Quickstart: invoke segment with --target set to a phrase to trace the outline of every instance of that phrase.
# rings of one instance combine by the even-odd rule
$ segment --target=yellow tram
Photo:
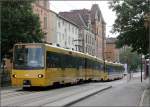
[[[123,70],[123,65],[119,64],[115,64],[106,62],[106,70],[104,73],[104,61],[95,57],[79,52],[70,50],[47,44],[41,43],[26,43],[24,44],[15,44],[14,46],[13,61],[13,67],[11,79],[12,81],[12,85],[25,87],[38,86],[42,86],[42,87],[59,84],[78,83],[78,82],[94,80],[109,80],[109,78],[113,79],[110,75],[109,70],[112,67],[114,71],[111,70],[111,73],[114,72],[118,75],[118,71],[120,75],[112,77],[115,79],[116,78],[122,78],[121,74]]]

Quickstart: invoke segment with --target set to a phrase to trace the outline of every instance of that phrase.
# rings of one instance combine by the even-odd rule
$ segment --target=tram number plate
[[[31,85],[23,85],[23,87],[31,87]]]
[[[31,85],[31,81],[29,80],[24,80],[23,83],[23,87],[30,87]]]

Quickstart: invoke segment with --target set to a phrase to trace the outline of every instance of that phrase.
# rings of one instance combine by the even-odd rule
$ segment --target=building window
[[[72,38],[72,45],[74,45],[74,38]]]
[[[89,42],[91,45],[91,37],[89,35]]]
[[[68,44],[70,45],[70,38],[69,36]]]
[[[39,4],[39,2],[40,0],[35,1]]]
[[[89,36],[88,37],[88,45],[90,43]]]
[[[59,43],[60,39],[59,35],[58,34],[57,39]]]
[[[86,34],[86,44],[88,42],[88,38]]]
[[[60,41],[63,39],[61,33],[59,33],[60,39]]]
[[[41,16],[42,14],[42,8],[41,10]]]
[[[61,24],[60,26],[60,21],[58,19],[58,26],[60,29]]]
[[[64,41],[64,34],[62,34],[63,39]]]
[[[69,32],[70,30],[70,23],[69,25]]]
[[[43,1],[44,7],[48,8],[47,7],[47,1],[45,0]]]
[[[44,29],[47,29],[47,17],[44,17]]]
[[[72,27],[72,33],[74,33],[74,27]]]

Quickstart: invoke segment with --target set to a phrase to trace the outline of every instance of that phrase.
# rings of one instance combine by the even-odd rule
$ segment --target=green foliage
[[[44,33],[42,31],[40,26],[39,17],[35,14],[34,14],[32,10],[32,6],[31,4],[34,0],[27,1],[23,0],[25,1],[5,1],[1,2],[1,32],[1,48],[2,56],[11,54],[12,56],[12,49],[14,44],[19,42],[26,43],[38,42],[42,42],[42,38],[44,37]]]
[[[148,31],[144,26],[144,14],[149,12],[149,9],[148,0],[124,0],[120,1],[118,0],[114,0],[110,2],[109,1],[111,10],[116,12],[117,17],[113,26],[112,33],[119,33],[118,38],[117,37],[118,41],[116,43],[118,48],[120,48],[124,46],[124,45],[128,45],[128,46],[132,47],[132,51],[136,51],[145,55],[148,54],[149,44],[149,38]]]
[[[129,68],[129,70],[135,71],[138,67],[139,65],[140,67],[140,56],[135,52],[131,52],[132,49],[131,48],[127,48],[126,50],[121,53],[120,54],[119,56],[121,64],[122,63],[127,63]]]

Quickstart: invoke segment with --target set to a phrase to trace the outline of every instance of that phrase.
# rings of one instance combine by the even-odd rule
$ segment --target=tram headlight
[[[43,76],[43,74],[38,74],[38,78],[42,78]]]
[[[15,78],[16,78],[16,74],[11,75]]]

